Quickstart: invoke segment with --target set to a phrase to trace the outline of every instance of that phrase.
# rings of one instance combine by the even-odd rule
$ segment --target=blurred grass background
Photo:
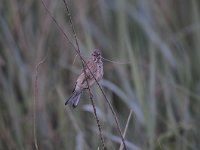
[[[104,0],[76,0],[68,2],[83,55],[87,59],[94,48],[101,49],[105,58],[119,62],[125,62],[129,64],[123,65],[108,62],[104,62],[105,76],[101,83],[119,118],[122,129],[127,125],[126,139],[128,149],[148,149],[181,150],[200,149],[200,132],[198,128],[200,124],[200,22],[200,0],[112,0],[108,1]],[[76,53],[50,18],[39,0],[0,0],[0,7],[0,134],[0,150],[35,149],[33,141],[33,113],[34,69],[41,59],[47,56],[46,62],[40,66],[38,85],[39,91],[36,106],[36,117],[37,137],[39,149],[46,150],[56,149],[79,150],[99,149],[101,145],[96,123],[87,92],[82,96],[78,109],[72,110],[64,105],[65,99],[69,97],[81,68],[80,60],[73,61]],[[102,127],[108,149],[119,149],[120,139],[113,117],[98,87],[94,86],[93,91],[98,114]],[[53,15],[73,42],[74,41],[66,10],[62,1],[44,0]],[[131,117],[127,124],[129,113]]]

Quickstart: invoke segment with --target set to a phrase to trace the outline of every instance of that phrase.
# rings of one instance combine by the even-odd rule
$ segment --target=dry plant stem
[[[106,148],[104,139],[102,133],[100,122],[97,115],[96,110],[96,109],[93,98],[89,84],[88,79],[85,81],[87,81],[88,91],[89,91],[90,99],[91,100],[94,112],[94,115],[96,119],[98,128],[99,130],[100,137],[103,149],[105,150],[108,148]],[[79,57],[80,55],[80,50],[76,34],[75,29],[73,25],[72,19],[70,13],[68,6],[66,2],[66,0],[63,0],[64,3],[67,10],[70,22],[72,29],[73,34],[75,39],[77,48],[78,49]],[[84,73],[85,76],[86,74],[85,68],[84,66],[84,62],[82,58],[81,60]]]
[[[98,127],[101,140],[102,146],[104,150],[108,150],[107,149],[105,145],[105,142],[102,134],[102,130],[100,124],[100,122],[97,115],[96,109],[93,98],[90,88],[88,88],[89,93],[91,102],[92,102],[93,109],[94,111],[94,115],[96,119]],[[87,79],[87,81],[88,86],[89,84]]]
[[[72,28],[72,32],[73,32],[76,44],[79,52],[80,52],[80,50],[77,38],[74,26],[73,25],[73,24],[70,12],[67,4],[66,0],[63,0],[64,3],[67,10],[67,11],[69,18],[70,23]]]
[[[124,149],[126,150],[127,149],[126,146],[124,138],[122,134],[122,132],[120,128],[118,119],[116,114],[111,104],[107,98],[105,94],[105,93],[97,80],[94,75],[91,71],[89,67],[88,68],[87,64],[82,57],[80,53],[79,45],[78,42],[74,26],[72,20],[71,16],[66,0],[63,0],[64,3],[67,10],[71,26],[72,26],[72,29],[76,43],[78,50],[79,53],[78,54],[82,61],[82,65],[84,69],[84,62],[86,66],[89,70],[95,80],[104,96],[104,97],[109,105],[110,108],[114,116],[116,124],[117,124],[118,130],[119,130],[123,145],[124,145]],[[96,113],[95,115],[97,119],[97,122],[99,128],[100,134],[100,135],[102,135],[101,131],[101,129],[98,118],[97,118]],[[95,107],[93,103],[94,103],[92,97],[91,99],[93,107],[94,111],[95,109]],[[88,87],[89,87],[88,80],[87,81]],[[102,143],[102,145],[104,145],[106,144],[103,144],[103,140]],[[84,75],[85,73],[85,68],[84,70]],[[101,136],[102,140],[104,139],[102,137],[102,136]],[[90,88],[89,88],[89,92],[90,92]],[[91,97],[91,92],[90,95]]]
[[[69,43],[76,51],[78,53],[74,45],[70,40],[66,33],[64,32],[62,28],[58,23],[51,13],[50,12],[43,0],[41,0],[42,4],[45,8],[45,10],[46,10],[48,14],[55,23],[59,29],[64,35],[64,36],[68,41]]]
[[[73,66],[75,62],[77,57],[77,54],[76,54],[73,61]]]
[[[35,70],[35,74],[34,89],[34,101],[33,108],[34,106],[33,113],[33,129],[34,141],[35,149],[38,150],[39,150],[38,145],[37,139],[36,128],[36,102],[38,95],[38,83],[37,85],[38,81],[38,76],[39,66],[45,62],[46,58],[45,58],[39,62],[36,66]]]
[[[59,25],[55,19],[51,14],[45,4],[43,0],[41,0],[41,1],[47,12],[52,19],[58,27],[59,29],[63,34],[70,44],[74,49],[79,56],[82,62],[82,66],[84,62],[85,65],[88,69],[95,80],[101,91],[109,106],[114,117],[115,121],[117,125],[118,131],[119,129],[120,136],[122,140],[123,144],[125,150],[127,150],[124,138],[123,137],[121,129],[119,125],[119,122],[115,112],[111,104],[107,98],[105,94],[105,93],[97,80],[94,75],[91,71],[89,67],[87,66],[86,62],[82,56],[81,56],[79,48],[78,51],[70,40],[67,35],[63,30],[60,25]],[[77,37],[75,40],[77,41]],[[74,37],[76,35],[75,33]]]
[[[124,131],[123,136],[125,139],[125,137],[128,127],[131,117],[133,110],[131,109],[128,117],[126,125]],[[122,144],[121,142],[119,150],[122,150],[123,148],[123,144],[122,146],[123,142]]]
[[[104,60],[115,64],[124,65],[130,64],[130,62],[119,62],[110,60],[103,57],[101,58]]]

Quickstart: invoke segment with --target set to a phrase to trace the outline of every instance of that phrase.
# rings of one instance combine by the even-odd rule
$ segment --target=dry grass
[[[104,62],[105,72],[104,79],[101,83],[118,116],[122,129],[126,129],[126,140],[128,149],[200,149],[199,139],[200,133],[198,129],[200,117],[200,73],[199,69],[200,57],[200,26],[200,4],[198,0],[189,1],[185,0],[180,1],[168,0],[163,1],[155,0],[148,1],[142,0],[108,1],[86,1],[77,0],[69,2],[71,13],[83,57],[87,59],[92,49],[97,48],[102,49],[104,57],[119,62],[129,62],[124,65]],[[32,122],[34,87],[34,68],[44,56],[48,55],[46,61],[40,68],[38,76],[38,97],[36,107],[36,130],[39,149],[78,149],[96,149],[101,148],[101,143],[91,104],[87,92],[84,95],[78,108],[74,110],[64,106],[64,101],[70,94],[77,76],[81,68],[81,63],[78,59],[73,63],[76,54],[73,48],[58,29],[46,12],[40,1],[2,0],[0,4],[0,96],[1,103],[0,110],[0,149],[34,149],[33,128]],[[121,140],[117,130],[115,122],[104,98],[97,86],[92,89],[97,111],[102,127],[107,149],[120,149]],[[50,11],[67,34],[71,40],[75,43],[65,7],[62,1],[44,0]]]

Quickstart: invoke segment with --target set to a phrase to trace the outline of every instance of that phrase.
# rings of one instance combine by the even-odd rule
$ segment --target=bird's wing
[[[73,90],[72,93],[74,92],[76,88],[77,82],[76,82]]]
[[[83,83],[87,80],[89,80],[93,78],[93,75],[89,72],[91,71],[95,76],[95,74],[97,70],[97,68],[96,63],[95,63],[92,61],[88,61],[87,64],[88,65],[84,67],[86,75],[85,77],[84,72],[83,68],[80,76],[79,75],[79,80],[80,78],[82,82],[80,83]],[[89,67],[90,69],[91,70],[88,69]]]
[[[93,77],[90,72],[90,70],[93,74],[97,71],[97,67],[95,62],[91,60],[86,63],[88,65],[86,66],[85,64],[84,69],[82,69],[81,73],[84,73],[84,70],[85,68],[86,78],[92,78]],[[91,70],[88,69],[89,67],[90,69]]]

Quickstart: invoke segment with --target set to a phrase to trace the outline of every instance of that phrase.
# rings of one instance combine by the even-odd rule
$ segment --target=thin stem
[[[87,81],[88,91],[89,91],[90,99],[92,103],[93,108],[95,117],[97,122],[98,127],[101,141],[103,149],[105,150],[107,149],[105,145],[104,139],[102,133],[100,122],[97,115],[96,110],[96,109],[92,95],[91,90],[90,88],[88,79],[85,81]],[[73,34],[75,39],[77,48],[80,55],[80,49],[77,38],[74,26],[73,25],[72,19],[71,16],[66,0],[63,0],[64,3],[67,10],[70,22],[72,29]],[[86,75],[86,70],[85,72],[84,62],[82,58],[81,60],[84,73],[85,77]],[[86,62],[85,64],[87,65]]]
[[[130,62],[119,62],[110,60],[103,57],[101,58],[104,60],[115,64],[124,65],[130,64]]]
[[[131,109],[128,117],[126,125],[124,130],[123,137],[125,138],[126,133],[128,128],[128,126],[130,122],[131,116],[133,112],[133,110]],[[123,146],[122,144],[124,143],[120,143],[120,147],[119,150],[122,150]]]
[[[101,127],[100,122],[97,115],[96,109],[93,98],[91,91],[91,90],[92,89],[88,88],[89,93],[91,102],[92,102],[93,109],[95,118],[96,118],[97,123],[99,131],[101,141],[103,149],[106,150],[107,150],[106,145],[105,147],[105,142],[102,134],[102,130]],[[88,86],[89,84],[87,79],[87,81]]]
[[[63,0],[64,3],[67,10],[67,11],[69,18],[70,23],[72,28],[72,30],[76,44],[79,51],[80,52],[79,44],[78,43],[77,36],[75,31],[75,27],[74,27],[73,23],[69,9],[66,1],[67,0]]]
[[[38,145],[37,139],[36,128],[36,102],[38,95],[38,78],[39,66],[45,62],[46,61],[46,57],[42,60],[36,65],[35,72],[34,88],[34,99],[33,104],[34,102],[33,107],[33,131],[34,139],[34,143],[36,150],[39,150]]]

